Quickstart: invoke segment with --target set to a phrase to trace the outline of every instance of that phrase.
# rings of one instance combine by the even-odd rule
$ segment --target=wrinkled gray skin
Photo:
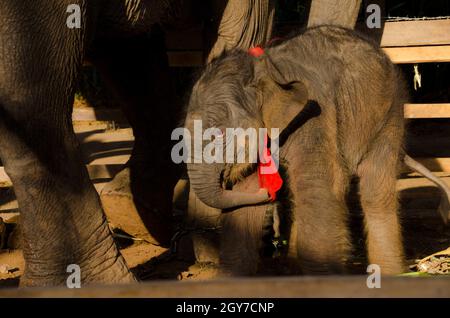
[[[176,4],[169,8],[169,0],[66,0],[50,1],[0,0],[0,157],[8,174],[11,178],[20,207],[23,232],[23,249],[26,265],[21,281],[22,286],[64,285],[68,275],[66,271],[68,264],[80,264],[82,283],[127,283],[136,280],[129,271],[112,238],[96,192],[84,167],[71,121],[73,98],[83,60],[90,60],[116,94],[116,98],[125,106],[125,113],[134,130],[135,146],[130,162],[131,186],[137,208],[154,214],[156,226],[150,229],[156,238],[167,243],[171,232],[162,230],[170,226],[172,192],[179,173],[170,159],[170,134],[177,121],[174,95],[170,81],[163,37],[157,23],[171,23],[172,13],[180,11]],[[82,26],[79,30],[66,28],[67,8],[71,3],[80,5],[82,13]],[[233,23],[230,27],[256,36],[258,24],[249,27],[243,19],[241,24]],[[270,3],[257,0],[251,3]],[[245,34],[245,39],[252,39]]]
[[[403,104],[406,99],[405,88],[397,70],[379,48],[349,30],[336,27],[325,26],[309,29],[305,33],[266,50],[266,54],[260,59],[253,58],[244,53],[235,52],[218,59],[208,66],[195,86],[188,108],[185,127],[192,128],[193,119],[203,119],[203,127],[256,127],[285,127],[304,106],[307,99],[317,101],[321,108],[321,115],[310,120],[299,129],[292,133],[280,152],[286,163],[286,183],[292,220],[289,251],[290,256],[298,260],[305,273],[343,272],[350,252],[350,235],[346,224],[348,213],[345,201],[351,178],[356,175],[359,179],[359,189],[364,216],[369,262],[380,265],[383,274],[395,274],[403,271],[403,250],[400,225],[397,213],[396,179],[402,159],[403,125]],[[268,200],[261,192],[250,195],[224,189],[223,185],[237,182],[253,170],[249,165],[221,164],[188,164],[188,171],[192,187],[201,201],[213,207],[222,209]]]
[[[140,21],[138,1],[131,2],[127,12],[123,2],[105,0],[13,1],[1,0],[0,8],[0,156],[7,172],[12,180],[21,211],[24,257],[27,264],[20,283],[25,286],[63,285],[68,277],[66,272],[68,264],[78,264],[81,268],[82,284],[97,282],[126,283],[136,280],[129,271],[112,238],[96,192],[90,181],[79,151],[79,146],[72,128],[71,116],[74,92],[83,61],[92,50],[93,60],[100,59],[101,51],[108,47],[108,35],[110,31],[125,38],[141,34],[157,21],[165,6],[155,6]],[[99,68],[106,68],[106,63],[117,63],[117,72],[110,77],[112,83],[118,85],[118,75],[126,69],[131,73],[139,65],[142,72],[152,69],[160,76],[164,71],[164,60],[160,59],[161,67],[155,66],[153,61],[141,65],[130,58],[132,54],[149,53],[148,44],[138,46],[143,50],[121,56],[122,61],[112,54]],[[82,29],[69,29],[66,25],[68,4],[79,4],[82,10]],[[134,93],[136,97],[131,102],[131,109],[147,99],[138,89],[152,84],[153,78],[137,87],[124,87],[119,93],[124,100]],[[138,138],[137,147],[149,139]],[[153,57],[161,54],[159,46]],[[124,44],[116,43],[119,52]],[[135,18],[137,22],[133,27],[131,20]],[[152,105],[157,113],[158,105]],[[142,129],[142,125],[138,125],[137,130]],[[167,83],[162,77],[160,82]]]

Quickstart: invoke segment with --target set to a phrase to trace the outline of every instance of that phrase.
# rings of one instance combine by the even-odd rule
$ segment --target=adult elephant
[[[72,106],[76,84],[83,61],[88,58],[95,64],[125,106],[125,111],[136,135],[136,145],[130,162],[132,189],[144,200],[140,203],[150,211],[157,209],[159,237],[166,241],[169,234],[160,228],[170,227],[171,192],[177,177],[170,160],[170,132],[176,121],[177,102],[173,98],[162,36],[158,23],[169,16],[166,12],[176,12],[177,1],[131,0],[105,0],[13,1],[1,0],[0,5],[0,141],[0,157],[13,183],[21,212],[24,257],[26,262],[21,284],[27,286],[59,285],[64,283],[68,275],[66,271],[69,264],[80,265],[82,283],[102,282],[127,283],[135,280],[112,239],[98,196],[84,167],[71,121]],[[270,32],[264,31],[261,39],[259,30],[264,30],[272,16],[272,5],[270,0],[251,0],[236,8],[245,18],[225,24],[226,18],[221,24],[221,33],[226,34],[233,30],[247,40],[233,44],[250,46],[264,39]],[[78,5],[81,13],[81,28],[67,28],[68,6]],[[252,15],[261,23],[248,24]],[[233,43],[233,39],[219,37],[219,41]],[[220,45],[218,53],[228,45]]]

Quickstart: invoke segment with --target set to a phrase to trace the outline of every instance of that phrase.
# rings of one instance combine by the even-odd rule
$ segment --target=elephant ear
[[[281,132],[297,117],[308,103],[308,91],[306,85],[300,81],[294,81],[290,82],[286,80],[269,58],[265,58],[259,65],[264,69],[260,73],[259,83],[258,83],[261,93],[262,98],[261,105],[262,116],[265,125],[268,129],[270,135],[270,128],[279,128]]]

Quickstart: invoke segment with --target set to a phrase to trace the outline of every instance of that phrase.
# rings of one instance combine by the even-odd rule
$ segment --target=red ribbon
[[[270,196],[271,201],[276,201],[276,192],[282,188],[283,182],[270,151],[267,146],[267,136],[265,136],[265,140],[263,152],[264,159],[265,163],[259,162],[258,167],[258,172],[259,182],[260,188],[264,188],[267,189]],[[269,170],[269,172],[266,171]]]
[[[257,58],[263,55],[264,55],[264,49],[262,47],[258,46],[251,48],[248,50],[248,54],[252,56]]]
[[[261,46],[255,46],[257,47],[253,47],[248,50],[248,54],[254,57],[258,58],[265,54],[264,48]],[[269,42],[267,42],[266,46],[270,46],[274,42],[283,40],[283,38],[279,37],[274,37],[276,38],[272,38]]]

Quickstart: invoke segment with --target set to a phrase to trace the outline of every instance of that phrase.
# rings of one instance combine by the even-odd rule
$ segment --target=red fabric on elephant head
[[[264,49],[262,47],[258,46],[251,48],[248,50],[248,54],[254,57],[258,57],[257,58],[263,55],[264,55]]]

